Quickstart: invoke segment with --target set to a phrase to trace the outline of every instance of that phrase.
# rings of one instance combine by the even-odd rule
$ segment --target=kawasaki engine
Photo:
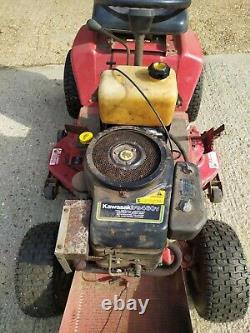
[[[92,141],[87,150],[86,167],[88,185],[93,199],[90,226],[90,242],[92,255],[101,258],[97,262],[98,266],[110,270],[118,268],[152,270],[158,266],[167,241],[168,224],[173,180],[174,164],[171,154],[164,141],[151,135],[147,131],[133,127],[120,127],[102,132]]]
[[[140,276],[144,273],[166,276],[172,274],[180,267],[182,259],[182,253],[176,241],[193,239],[200,231],[206,222],[206,216],[202,197],[203,195],[197,165],[184,161],[175,162],[161,132],[154,129],[147,129],[125,126],[123,127],[114,127],[98,134],[83,152],[85,156],[83,181],[87,192],[90,199],[86,200],[66,201],[61,220],[55,254],[66,272],[70,272],[71,265],[83,270],[103,273],[107,272],[111,275],[124,275]]]

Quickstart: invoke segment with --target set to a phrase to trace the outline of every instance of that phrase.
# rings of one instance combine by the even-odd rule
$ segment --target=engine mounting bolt
[[[192,205],[190,201],[190,200],[186,201],[181,201],[180,200],[179,207],[183,212],[188,213],[192,210]]]

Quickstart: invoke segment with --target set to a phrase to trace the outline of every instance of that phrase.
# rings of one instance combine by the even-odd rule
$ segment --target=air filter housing
[[[101,133],[91,142],[87,150],[85,168],[89,189],[93,198],[92,213],[90,225],[90,240],[93,253],[98,256],[102,255],[111,249],[120,253],[141,250],[143,254],[152,258],[152,253],[160,257],[167,240],[169,210],[172,188],[174,163],[171,154],[164,141],[147,133],[147,131],[133,127],[116,127]]]
[[[165,145],[158,139],[151,137],[144,131],[131,127],[118,127],[104,132],[97,136],[89,146],[87,153],[87,162],[88,168],[95,177],[106,186],[113,188],[129,190],[136,189],[145,186],[150,183],[162,173],[166,160],[168,154]]]

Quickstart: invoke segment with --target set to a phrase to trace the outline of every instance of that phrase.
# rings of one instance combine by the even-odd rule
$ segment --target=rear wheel
[[[196,120],[198,116],[200,108],[200,106],[202,98],[203,90],[204,76],[203,72],[202,72],[195,89],[194,93],[190,102],[189,107],[187,113],[188,113],[189,121],[192,122]]]
[[[71,59],[71,50],[70,50],[67,55],[65,64],[64,73],[64,90],[67,109],[69,114],[72,118],[77,119],[79,115],[81,107],[81,105],[79,97],[75,80],[72,68]]]
[[[72,275],[66,275],[54,255],[55,248],[58,229],[58,223],[47,223],[36,226],[28,231],[22,242],[19,252],[16,264],[15,279],[15,290],[18,303],[22,311],[26,314],[33,317],[48,317],[61,314],[65,307],[72,279]]]
[[[224,223],[216,221],[208,221],[204,228],[200,233],[190,244],[193,249],[193,266],[191,271],[187,272],[187,281],[194,304],[199,315],[205,319],[216,322],[224,322],[236,320],[242,318],[245,314],[247,310],[249,301],[249,276],[247,270],[246,262],[241,245],[237,236],[230,226]]]

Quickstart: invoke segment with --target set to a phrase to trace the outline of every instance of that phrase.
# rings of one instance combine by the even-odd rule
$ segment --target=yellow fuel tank
[[[98,97],[100,112],[100,117],[103,123],[108,124],[147,126],[160,126],[158,119],[140,93],[127,78],[117,71],[111,70],[107,70],[102,73],[98,93]],[[147,97],[161,117],[167,127],[172,121],[176,105],[178,94],[176,75],[175,71],[171,69],[168,77],[161,80],[153,78],[149,75],[147,67],[133,66],[116,66],[125,73],[137,84]]]

